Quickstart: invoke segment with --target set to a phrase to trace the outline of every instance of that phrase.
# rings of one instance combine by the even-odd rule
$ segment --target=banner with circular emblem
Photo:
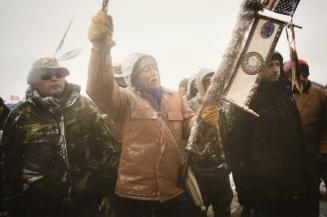
[[[257,88],[261,80],[261,76],[260,75],[275,49],[276,45],[286,23],[286,22],[261,15],[257,18],[255,20],[240,56],[235,67],[233,74],[225,90],[224,99],[259,117],[259,115],[250,109],[248,107],[253,95]]]

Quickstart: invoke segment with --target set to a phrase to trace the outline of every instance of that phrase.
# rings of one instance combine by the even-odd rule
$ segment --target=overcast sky
[[[177,89],[178,82],[183,78],[189,76],[202,67],[218,68],[221,57],[229,41],[239,8],[240,0],[121,0],[111,0],[109,12],[113,17],[115,26],[114,39],[117,45],[112,49],[113,62],[120,62],[124,57],[133,52],[143,52],[153,55],[158,61],[163,85],[172,89]],[[0,0],[0,24],[1,28],[0,41],[1,45],[0,56],[1,75],[0,80],[0,96],[8,99],[10,94],[22,97],[27,86],[26,77],[32,63],[35,59],[53,54],[61,37],[72,17],[74,17],[74,21],[61,53],[81,46],[85,47],[82,54],[77,58],[61,63],[70,69],[71,73],[67,80],[81,85],[85,89],[88,61],[90,53],[90,44],[87,39],[87,32],[92,16],[100,9],[102,0],[23,0],[19,1],[7,0]],[[327,0],[302,0],[294,17],[294,23],[301,25],[304,29],[296,31],[297,47],[300,58],[306,59],[310,65],[310,78],[323,84],[327,83],[326,60],[327,45],[326,40],[327,16],[326,12]],[[288,48],[285,34],[282,34],[277,49],[281,51],[285,59],[288,59]]]

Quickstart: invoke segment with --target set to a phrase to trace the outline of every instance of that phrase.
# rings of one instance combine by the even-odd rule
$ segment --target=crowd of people
[[[308,62],[299,59],[299,69],[303,90],[292,84],[292,62],[283,60],[282,54],[275,51],[261,75],[262,80],[249,106],[261,116],[256,117],[229,103],[227,111],[215,106],[207,106],[203,103],[215,69],[203,68],[188,79],[182,79],[177,92],[161,86],[159,66],[155,58],[149,54],[135,53],[128,56],[119,65],[111,62],[111,49],[114,44],[112,37],[113,30],[112,19],[105,11],[100,11],[94,17],[88,33],[89,40],[93,45],[90,58],[87,85],[87,97],[80,95],[80,86],[65,81],[70,71],[53,58],[46,57],[36,60],[27,76],[28,87],[24,101],[20,102],[10,111],[0,99],[1,161],[1,215],[15,217],[103,217],[189,217],[204,216],[211,205],[215,217],[231,217],[231,203],[233,196],[230,180],[230,173],[234,179],[239,204],[243,207],[241,216],[270,217],[319,217],[320,181],[327,182],[327,89],[307,79],[310,73]],[[206,209],[204,212],[195,204],[191,195],[186,189],[185,170],[192,168]],[[198,111],[203,122],[196,140],[196,150],[188,153],[185,149],[195,115]],[[229,125],[223,133],[219,128]]]

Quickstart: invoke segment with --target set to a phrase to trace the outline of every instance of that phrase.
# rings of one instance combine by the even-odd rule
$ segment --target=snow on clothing
[[[287,89],[287,79],[283,76],[276,82],[268,82],[262,81],[249,107],[258,113],[261,117],[256,117],[235,107],[234,115],[233,126],[228,138],[228,143],[227,147],[231,157],[231,166],[240,204],[254,209],[261,212],[271,213],[276,211],[285,215],[290,212],[296,216],[299,206],[304,195],[307,189],[306,155],[304,146],[302,140],[301,121],[293,98],[289,89]],[[295,204],[291,206],[286,204]]]
[[[202,102],[202,98],[205,96],[205,92],[203,84],[203,79],[208,75],[211,73],[215,73],[213,69],[205,68],[201,68],[198,73],[197,72],[194,76],[194,81],[196,85],[197,91],[196,95],[188,100],[188,104],[193,111],[196,112],[200,109],[200,106]],[[191,87],[189,85],[188,91]]]
[[[97,206],[96,202],[99,198],[109,195],[112,190],[115,177],[114,173],[117,162],[119,149],[115,146],[107,126],[95,107],[89,99],[79,95],[80,87],[67,83],[62,98],[40,97],[37,91],[29,88],[26,94],[26,100],[15,107],[8,118],[5,127],[2,143],[4,152],[3,165],[5,199],[12,214],[20,216],[25,211],[31,215],[61,215],[64,209],[62,203],[67,200],[72,201],[68,204],[75,204],[75,212],[71,216],[86,216]]]
[[[161,88],[160,96],[155,97],[140,89],[133,87],[126,89],[119,88],[112,78],[110,54],[99,51],[93,48],[90,62],[87,93],[101,109],[112,117],[114,122],[117,127],[122,145],[122,149],[118,172],[118,176],[116,188],[116,194],[121,197],[137,200],[154,201],[161,203],[175,198],[185,192],[179,185],[182,168],[180,161],[165,130],[161,120],[165,122],[182,150],[184,150],[183,140],[187,140],[191,125],[191,121],[194,115],[183,97],[177,92]],[[122,68],[130,76],[132,72],[127,72],[126,70],[132,71],[136,62],[144,55],[137,54],[129,58],[130,62],[123,62]]]
[[[231,216],[231,208],[230,206],[233,195],[229,179],[229,173],[224,155],[224,150],[222,150],[218,136],[218,131],[217,127],[210,126],[204,123],[201,127],[200,132],[202,132],[195,142],[197,151],[190,154],[191,165],[198,182],[207,209],[212,203],[214,212],[214,216],[220,216],[224,217]],[[197,96],[187,101],[189,105],[195,113],[198,111],[201,105],[201,101],[205,94],[203,83],[203,79],[209,74],[215,71],[211,69],[201,68],[195,77],[195,81],[198,91]]]

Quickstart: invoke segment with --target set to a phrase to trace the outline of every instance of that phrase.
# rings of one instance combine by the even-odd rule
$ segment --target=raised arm
[[[97,105],[102,111],[106,113],[110,116],[118,111],[118,108],[121,103],[120,91],[118,86],[115,82],[113,76],[111,54],[111,48],[114,44],[112,37],[113,29],[113,25],[111,16],[107,15],[106,12],[101,10],[93,17],[91,25],[89,29],[88,36],[93,46],[91,52],[91,53],[88,71],[87,87],[86,91],[89,96]]]

